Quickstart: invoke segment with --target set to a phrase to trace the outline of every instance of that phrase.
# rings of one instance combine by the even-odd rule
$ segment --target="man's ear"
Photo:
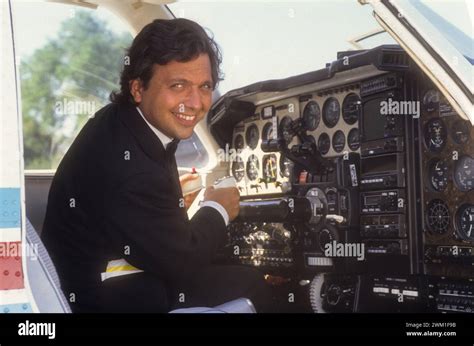
[[[141,103],[142,99],[142,95],[143,89],[142,83],[140,79],[134,79],[129,82],[129,86],[130,92],[134,100],[137,104]]]

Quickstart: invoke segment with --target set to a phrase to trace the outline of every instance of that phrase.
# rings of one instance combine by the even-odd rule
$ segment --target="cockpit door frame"
[[[453,47],[450,42],[440,35],[435,39],[427,37],[427,32],[416,22],[417,16],[411,9],[409,1],[391,0],[358,0],[362,4],[370,4],[374,10],[374,17],[385,30],[397,41],[442,93],[461,117],[470,121],[474,127],[473,67],[462,54]],[[452,57],[452,61],[446,61],[446,49]],[[451,67],[453,63],[462,65],[455,69]],[[443,49],[438,45],[432,44],[442,42]],[[462,74],[458,71],[467,71],[467,75]]]

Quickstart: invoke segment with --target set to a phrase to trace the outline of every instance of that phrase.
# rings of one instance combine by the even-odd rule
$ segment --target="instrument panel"
[[[290,145],[298,142],[297,138],[293,138],[289,132],[289,126],[293,120],[300,117],[298,98],[289,98],[265,106],[257,107],[255,113],[237,124],[233,130],[232,148],[237,152],[236,159],[232,162],[230,174],[236,179],[241,196],[255,195],[280,194],[284,192],[289,180],[293,164],[278,152],[272,153],[264,153],[261,148],[262,141],[282,136]]]
[[[421,151],[422,155],[423,186],[423,225],[425,261],[427,273],[437,275],[456,274],[461,276],[473,274],[471,269],[469,274],[469,265],[473,262],[474,250],[474,128],[466,121],[460,118],[440,93],[432,86],[427,86],[422,92],[420,131],[422,135]],[[467,267],[462,266],[463,261]]]
[[[360,141],[359,122],[361,110],[361,101],[357,83],[343,87],[324,91],[318,91],[257,106],[254,114],[235,125],[232,138],[232,148],[236,150],[237,156],[231,165],[230,172],[235,178],[242,196],[249,196],[284,193],[289,186],[291,172],[294,164],[281,153],[264,153],[261,148],[262,141],[266,141],[271,139],[284,138],[289,147],[300,142],[299,138],[291,133],[291,125],[299,118],[310,141],[314,142],[323,157],[334,157],[353,152],[360,153]]]
[[[402,50],[383,46],[372,51],[355,54],[367,60],[350,68],[343,67],[333,75],[334,67],[282,80],[263,82],[233,91],[214,106],[209,123],[214,136],[222,147],[230,142],[239,155],[230,166],[230,174],[236,178],[241,195],[241,214],[229,226],[231,258],[234,262],[254,266],[265,272],[295,282],[311,282],[310,288],[317,288],[323,277],[321,289],[311,296],[321,295],[329,273],[336,286],[340,287],[344,277],[350,278],[349,292],[358,287],[358,302],[357,312],[428,311],[468,311],[474,302],[472,294],[474,265],[474,126],[459,116],[432,83],[415,67],[409,63],[394,67],[404,54]],[[353,253],[334,256],[338,249]],[[391,62],[377,72],[379,62]],[[321,310],[318,302],[314,300],[313,312]]]
[[[355,152],[359,152],[360,143],[359,124],[361,109],[361,100],[359,94],[359,86],[357,84],[324,91],[319,91],[309,95],[300,96],[303,122],[309,135],[311,135],[323,157],[333,157],[338,156],[344,153]]]

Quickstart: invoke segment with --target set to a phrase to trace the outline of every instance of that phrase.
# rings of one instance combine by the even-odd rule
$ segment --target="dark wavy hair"
[[[222,79],[222,74],[220,68],[222,57],[219,47],[212,37],[210,37],[202,27],[197,23],[187,19],[180,18],[178,19],[164,20],[158,19],[145,26],[135,38],[127,52],[128,61],[124,66],[120,79],[120,91],[115,91],[110,94],[110,102],[122,104],[127,103],[136,104],[130,92],[129,81],[136,79],[140,79],[146,89],[153,75],[153,64],[165,65],[172,61],[187,62],[196,58],[201,54],[208,54],[210,61],[213,87],[215,88]]]

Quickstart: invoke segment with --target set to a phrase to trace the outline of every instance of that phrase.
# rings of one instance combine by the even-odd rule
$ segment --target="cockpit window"
[[[167,5],[176,17],[183,17],[196,21],[211,31],[222,49],[224,80],[220,83],[218,91],[221,95],[230,90],[259,81],[283,78],[320,69],[336,59],[336,52],[354,49],[354,45],[350,43],[353,39],[380,27],[372,15],[371,10],[368,6],[362,6],[356,1],[325,1],[179,1]],[[395,44],[395,40],[385,33],[373,38],[356,47],[360,49],[368,49],[383,44]]]
[[[209,158],[208,154],[202,143],[194,131],[192,136],[185,140],[180,141],[176,153],[176,160],[178,167],[184,167],[189,168],[193,167],[198,168],[203,168],[208,164]]]
[[[17,2],[12,2],[13,22],[21,92],[21,101],[23,121],[24,155],[25,169],[55,170],[74,139],[84,124],[101,108],[109,102],[108,97],[111,91],[119,88],[119,78],[123,65],[125,50],[132,42],[132,36],[127,25],[109,11],[99,8],[95,10],[82,8],[75,6],[39,1]]]
[[[428,22],[432,24],[435,29],[443,36],[464,56],[471,65],[474,63],[474,32],[472,19],[470,19],[467,1],[452,0],[448,2],[444,1],[430,1],[410,0],[411,3]]]

